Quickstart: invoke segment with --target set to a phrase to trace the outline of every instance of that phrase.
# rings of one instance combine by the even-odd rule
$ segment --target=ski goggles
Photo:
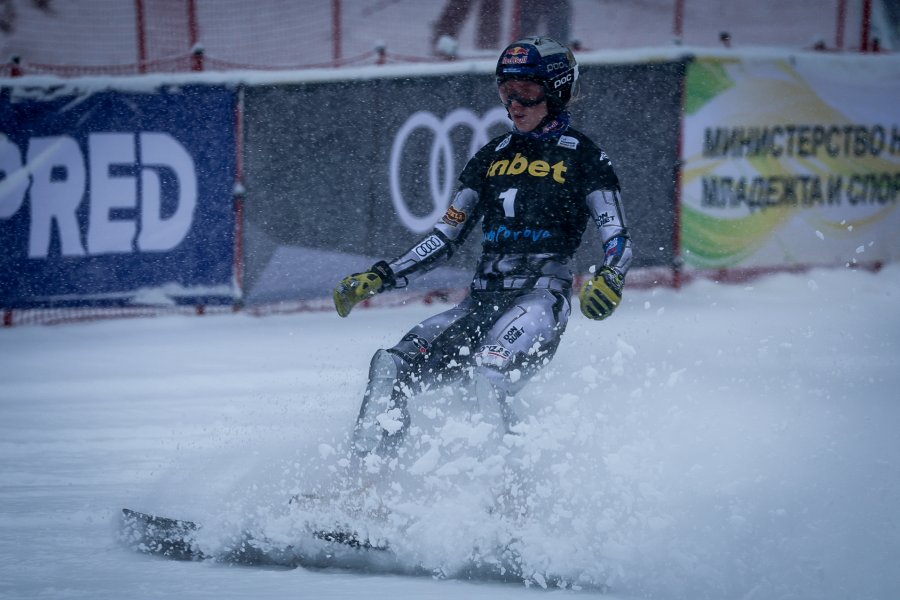
[[[514,101],[524,107],[533,107],[539,105],[547,99],[543,86],[537,82],[525,80],[507,80],[499,84],[498,88],[501,102],[508,109]]]

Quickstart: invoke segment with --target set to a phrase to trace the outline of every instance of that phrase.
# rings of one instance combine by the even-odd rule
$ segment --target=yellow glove
[[[347,317],[354,306],[360,302],[388,289],[392,289],[396,285],[395,276],[389,264],[384,261],[379,261],[372,266],[369,271],[351,275],[343,279],[334,290],[333,297],[336,310],[341,317]]]
[[[347,317],[354,306],[360,302],[373,296],[383,289],[384,283],[381,277],[375,272],[366,272],[351,275],[343,279],[334,290],[333,297],[336,310],[340,317]]]
[[[584,315],[591,319],[602,320],[610,316],[621,301],[624,278],[622,274],[608,266],[602,266],[592,279],[586,281],[581,290],[579,296],[581,310]]]

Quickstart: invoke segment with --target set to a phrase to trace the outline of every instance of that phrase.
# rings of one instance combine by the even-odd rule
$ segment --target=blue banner
[[[0,306],[7,307],[200,303],[231,302],[239,293],[234,284],[235,217],[232,194],[235,180],[235,90],[223,86],[189,85],[146,91],[107,90],[92,92],[7,87],[0,90]]]

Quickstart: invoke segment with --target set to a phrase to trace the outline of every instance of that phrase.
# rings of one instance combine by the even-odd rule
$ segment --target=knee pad
[[[512,397],[509,391],[510,385],[508,377],[503,373],[494,368],[487,366],[481,366],[476,369],[475,380],[475,389],[477,400],[482,410],[498,409],[505,433],[512,433],[513,428],[520,422],[512,407]]]
[[[369,382],[375,381],[394,380],[398,379],[400,371],[397,357],[388,351],[380,348],[373,356],[370,362],[369,375]]]
[[[368,382],[353,434],[355,450],[363,453],[372,451],[381,444],[383,437],[395,435],[408,426],[409,420],[405,404],[405,397],[401,389],[401,359],[387,350],[380,349],[374,354],[370,363]]]
[[[503,346],[498,344],[486,344],[479,349],[475,357],[475,362],[478,367],[492,368],[501,371],[506,370],[512,359],[512,352]]]
[[[488,344],[481,347],[476,356],[476,377],[481,377],[491,382],[498,390],[507,395],[512,395],[518,392],[528,380],[530,373],[525,367],[525,362],[521,354],[514,354],[508,349],[503,346],[494,344]]]

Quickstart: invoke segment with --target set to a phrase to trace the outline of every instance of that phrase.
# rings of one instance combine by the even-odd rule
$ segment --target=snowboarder
[[[567,105],[574,94],[579,74],[575,59],[569,48],[545,36],[518,40],[504,49],[495,68],[500,100],[506,108],[515,129],[488,142],[468,162],[459,177],[459,186],[443,218],[426,237],[393,261],[379,261],[367,271],[345,277],[332,294],[338,315],[345,318],[356,304],[383,291],[405,287],[410,278],[430,270],[449,258],[480,222],[483,248],[468,295],[459,305],[416,324],[393,348],[377,350],[371,361],[368,382],[352,437],[352,452],[359,465],[374,473],[395,456],[410,425],[407,401],[423,389],[473,377],[477,398],[497,402],[504,427],[511,433],[518,422],[510,402],[532,376],[552,359],[568,322],[573,274],[570,264],[589,219],[597,226],[604,249],[591,279],[586,282],[579,293],[581,312],[592,320],[609,318],[621,301],[624,279],[632,260],[632,245],[626,226],[617,177],[606,154],[587,136],[571,127]]]

